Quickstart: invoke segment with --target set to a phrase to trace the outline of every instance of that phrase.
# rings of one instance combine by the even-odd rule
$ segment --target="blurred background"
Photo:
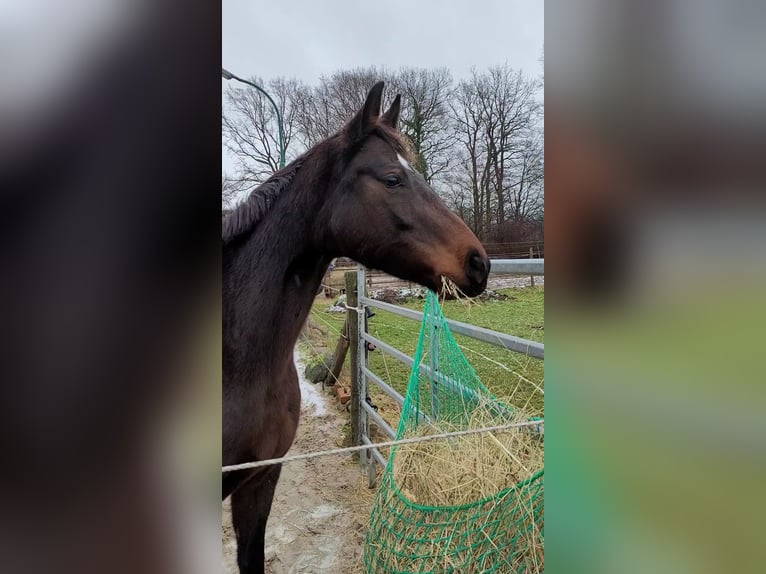
[[[757,533],[764,530],[764,437],[764,372],[760,364],[766,264],[764,206],[766,122],[766,75],[763,67],[765,6],[758,2],[675,1],[653,2],[548,0],[546,7],[546,240],[548,284],[548,429],[546,513],[546,555],[549,572],[761,572],[766,555]]]
[[[0,441],[3,465],[0,475],[0,572],[95,573],[211,572],[218,566],[218,507],[208,513],[215,526],[212,537],[201,532],[206,505],[220,493],[220,266],[217,262],[219,240],[220,6],[195,0],[158,3],[132,0],[36,0],[0,3],[0,289]]]

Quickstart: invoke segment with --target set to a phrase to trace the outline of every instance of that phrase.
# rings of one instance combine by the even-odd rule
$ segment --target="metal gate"
[[[355,324],[350,330],[351,342],[352,422],[354,439],[357,444],[373,444],[369,436],[369,424],[372,420],[387,436],[394,438],[396,433],[367,401],[369,382],[375,384],[401,407],[405,399],[378,375],[370,370],[367,362],[368,344],[374,345],[376,349],[400,361],[411,368],[414,361],[412,357],[368,333],[366,328],[367,318],[367,308],[377,308],[418,322],[422,322],[423,314],[414,310],[369,298],[365,291],[366,280],[364,267],[359,265],[356,274],[356,290],[347,290],[349,309],[355,307],[358,311],[348,311],[358,316],[349,318],[349,325],[356,318]],[[538,359],[544,359],[544,344],[458,321],[447,320],[451,331],[518,353]],[[498,259],[491,261],[491,275],[504,274],[544,275],[544,259]],[[367,473],[369,486],[374,487],[376,479],[375,463],[385,467],[387,459],[375,448],[367,450],[360,458],[361,467]],[[428,365],[421,365],[421,369],[428,369]]]

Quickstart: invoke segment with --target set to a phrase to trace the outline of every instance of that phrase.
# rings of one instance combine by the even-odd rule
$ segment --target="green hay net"
[[[514,485],[504,488],[492,496],[457,506],[424,506],[410,501],[397,485],[393,470],[397,451],[395,446],[391,452],[376,495],[364,549],[365,572],[369,574],[433,574],[522,573],[543,572],[543,470]],[[396,438],[424,434],[421,425],[428,425],[429,431],[440,432],[471,428],[471,414],[478,404],[495,406],[500,417],[512,409],[496,399],[480,381],[451,335],[435,294],[428,292],[423,321]]]

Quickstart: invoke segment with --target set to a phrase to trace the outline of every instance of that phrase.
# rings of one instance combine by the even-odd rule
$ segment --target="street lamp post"
[[[282,117],[279,108],[276,103],[268,93],[264,89],[252,82],[241,78],[222,68],[222,78],[229,80],[235,80],[248,85],[254,88],[264,95],[271,103],[276,113],[278,127],[279,147],[279,152],[280,156],[279,161],[280,170],[285,167],[285,156],[284,139]]]

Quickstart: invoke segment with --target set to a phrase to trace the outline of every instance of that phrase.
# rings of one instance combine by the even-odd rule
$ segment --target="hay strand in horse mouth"
[[[467,307],[473,307],[476,303],[474,300],[463,292],[453,279],[447,276],[441,274],[441,286],[438,293],[440,302],[447,300],[455,300]]]

